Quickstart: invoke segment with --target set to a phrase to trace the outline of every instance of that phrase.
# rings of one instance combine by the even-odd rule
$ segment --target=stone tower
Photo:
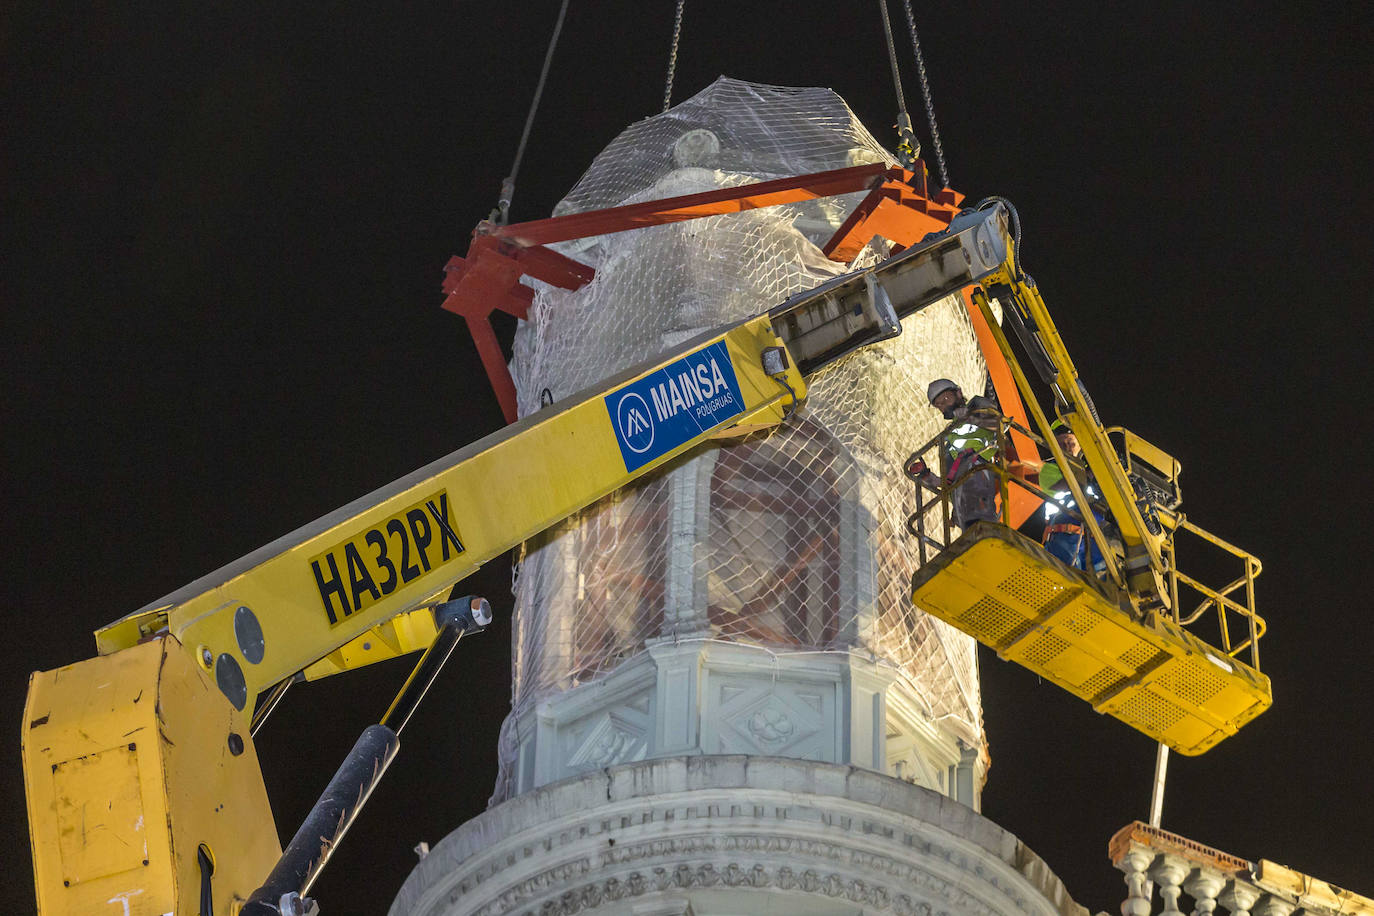
[[[491,809],[444,840],[407,881],[392,910],[395,914],[600,913],[1077,913],[1038,859],[976,812],[987,765],[973,642],[910,604],[909,583],[917,558],[903,527],[910,496],[901,461],[944,423],[923,396],[929,379],[949,376],[971,392],[983,390],[985,370],[963,305],[952,298],[906,320],[902,336],[852,355],[812,378],[806,405],[778,430],[705,446],[527,543],[517,569],[512,708],[500,737],[501,770]],[[792,295],[887,254],[880,242],[846,266],[825,259],[821,247],[859,200],[851,195],[580,240],[562,251],[596,268],[596,280],[574,293],[541,286],[516,338],[512,369],[525,415],[707,330],[764,311]],[[891,159],[833,91],[765,86],[722,78],[690,100],[627,128],[595,161],[555,212],[570,213]]]

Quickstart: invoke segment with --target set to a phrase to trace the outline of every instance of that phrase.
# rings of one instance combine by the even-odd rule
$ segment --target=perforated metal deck
[[[1264,674],[1215,649],[1158,615],[1146,623],[1136,622],[1114,587],[1062,564],[1032,540],[999,524],[977,521],[947,548],[920,568],[913,578],[913,601],[921,609],[936,616],[997,651],[1000,656],[1024,666],[1143,733],[1185,755],[1202,754],[1268,708],[1272,702],[1270,682]]]

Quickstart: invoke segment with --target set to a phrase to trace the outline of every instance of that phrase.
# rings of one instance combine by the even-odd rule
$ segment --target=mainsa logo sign
[[[689,441],[704,432],[742,414],[744,406],[736,375],[724,341],[717,341],[607,395],[604,399],[627,470],[632,471]]]
[[[654,440],[654,425],[649,412],[649,408],[643,397],[631,391],[621,398],[617,411],[617,426],[620,440],[634,453],[641,454],[651,448]]]

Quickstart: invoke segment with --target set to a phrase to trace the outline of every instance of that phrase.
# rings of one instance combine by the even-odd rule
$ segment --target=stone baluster
[[[1168,854],[1159,855],[1149,870],[1149,875],[1158,886],[1163,905],[1160,916],[1182,916],[1177,902],[1182,890],[1181,883],[1191,870],[1190,864],[1182,858]]]
[[[1251,909],[1253,916],[1290,916],[1296,908],[1295,904],[1265,893]]]
[[[1260,891],[1247,883],[1231,879],[1227,884],[1226,888],[1217,898],[1219,903],[1229,911],[1230,916],[1251,916],[1251,909],[1260,897]]]
[[[1225,886],[1226,880],[1222,874],[1206,869],[1200,868],[1193,871],[1183,885],[1183,889],[1194,898],[1195,904],[1192,916],[1212,916],[1217,906],[1217,896]]]
[[[1142,848],[1133,848],[1125,854],[1117,865],[1124,873],[1124,880],[1128,889],[1128,896],[1121,906],[1122,916],[1149,916],[1151,909],[1150,890],[1146,871],[1154,856]]]

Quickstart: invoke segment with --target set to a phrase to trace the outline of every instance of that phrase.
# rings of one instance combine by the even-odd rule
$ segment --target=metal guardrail
[[[1171,605],[1164,613],[1175,623],[1184,628],[1197,628],[1213,610],[1222,653],[1231,658],[1237,658],[1260,670],[1258,644],[1268,629],[1265,620],[1255,611],[1255,580],[1263,570],[1260,559],[1193,523],[1174,507],[1155,505],[1152,513],[1161,524],[1161,554],[1166,561],[1165,578]],[[916,510],[906,520],[907,532],[917,539],[920,564],[945,550],[961,532],[954,520],[954,494],[980,473],[989,472],[998,477],[998,522],[1009,527],[1010,487],[1019,487],[1045,502],[1053,502],[1059,513],[1085,527],[1085,536],[1092,536],[1095,547],[1105,555],[1121,549],[1108,539],[1100,543],[1078,507],[1062,505],[1054,494],[1028,479],[1024,468],[1007,466],[1005,445],[1010,431],[1015,429],[1044,449],[1045,443],[1042,437],[1007,417],[999,416],[995,454],[990,461],[974,463],[947,481],[944,472],[944,442],[954,426],[967,420],[955,420],[910,455],[902,469],[915,485]],[[1236,558],[1243,565],[1241,574],[1218,588],[1177,569],[1176,539],[1184,531]],[[940,483],[932,485],[911,470],[919,458]],[[1105,502],[1093,502],[1091,508],[1099,517],[1112,518]],[[1121,429],[1128,451],[1133,443],[1144,442]],[[1070,458],[1071,472],[1086,473],[1085,465]],[[1180,601],[1198,599],[1198,605],[1185,614]],[[1176,486],[1178,470],[1176,461],[1166,472]]]
[[[1181,626],[1188,627],[1200,620],[1209,609],[1215,610],[1223,650],[1229,657],[1238,658],[1248,649],[1250,665],[1259,671],[1258,641],[1267,630],[1267,624],[1255,610],[1255,580],[1262,571],[1262,564],[1256,557],[1192,523],[1180,514],[1166,543],[1166,554],[1169,563],[1168,578],[1170,586],[1173,620]],[[1239,559],[1245,565],[1242,574],[1224,586],[1213,588],[1178,570],[1175,558],[1175,540],[1179,531],[1187,531]],[[1181,583],[1201,596],[1201,602],[1189,613],[1183,615],[1178,588]],[[1233,639],[1228,612],[1240,615],[1245,637]],[[1233,596],[1243,589],[1240,602]]]

